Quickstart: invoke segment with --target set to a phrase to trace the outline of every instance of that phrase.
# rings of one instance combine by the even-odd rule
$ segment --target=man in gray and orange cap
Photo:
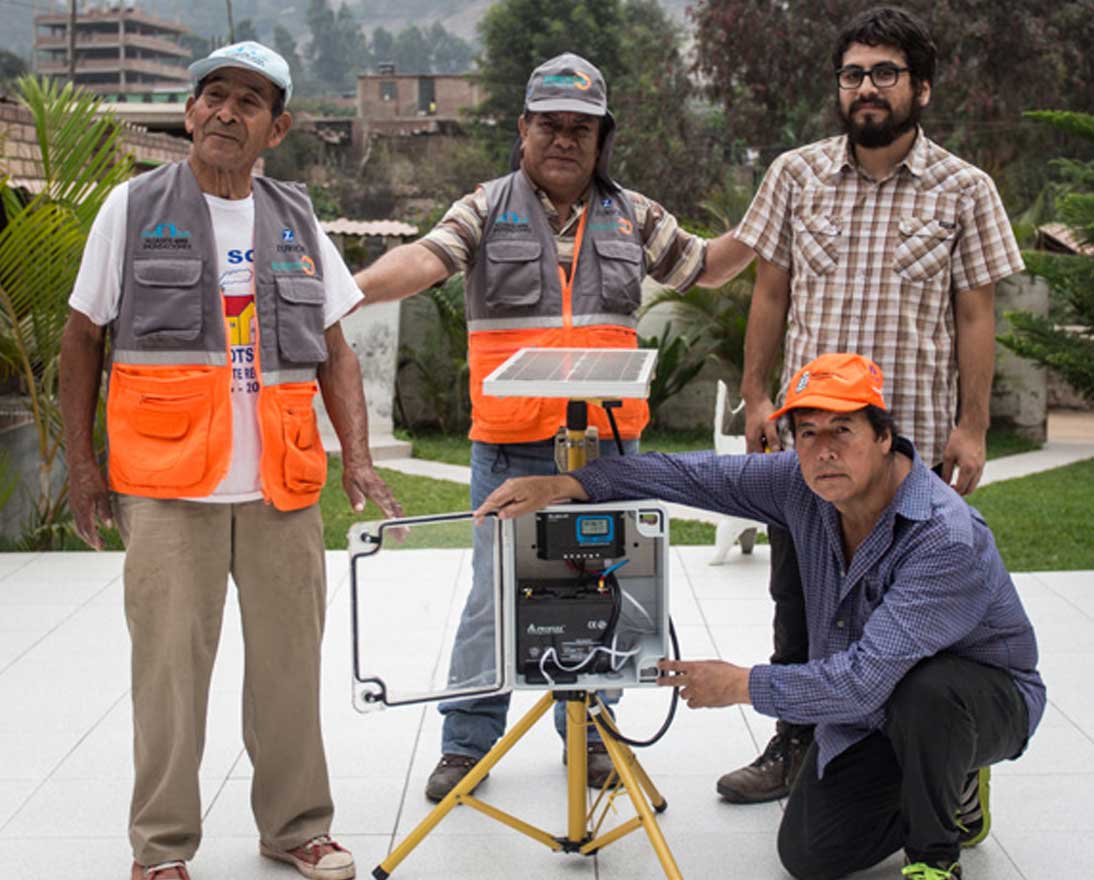
[[[407,297],[460,272],[464,272],[472,412],[471,499],[474,507],[509,476],[556,473],[552,440],[565,419],[565,400],[530,398],[491,398],[482,393],[483,378],[523,347],[634,348],[644,275],[682,292],[694,284],[717,287],[746,267],[753,252],[728,235],[708,242],[679,228],[674,217],[652,200],[620,186],[609,174],[616,121],[608,109],[607,86],[598,68],[582,57],[568,52],[544,62],[530,74],[509,174],[489,182],[454,203],[439,224],[419,241],[391,250],[356,277],[368,303]],[[441,704],[445,716],[441,759],[427,784],[427,797],[439,801],[491,747],[505,730],[508,696]],[[475,547],[475,587],[466,608],[451,665],[451,681],[467,681],[493,672],[490,538],[484,536]],[[645,401],[631,399],[618,410],[619,429],[626,449],[634,452],[649,415]],[[612,769],[603,744],[594,738],[589,743],[589,782],[601,786]],[[589,420],[606,437],[610,429],[603,413],[592,407]],[[556,726],[564,730],[565,713],[556,712]]]
[[[328,466],[311,403],[319,389],[342,445],[343,487],[356,510],[370,497],[390,516],[400,508],[372,466],[359,364],[338,323],[361,302],[360,292],[336,249],[320,228],[304,187],[251,174],[262,151],[276,147],[291,127],[289,66],[281,56],[256,42],[225,46],[189,68],[194,90],[186,105],[185,125],[194,140],[187,161],[165,165],[115,188],[94,222],[72,296],[61,351],[61,398],[72,509],[78,534],[93,548],[103,547],[97,526],[116,517],[125,545],[125,610],[131,638],[135,776],[129,822],[133,880],[184,880],[201,839],[200,771],[211,675],[217,650],[229,575],[235,583],[243,626],[244,662],[243,739],[254,768],[251,799],[262,855],[291,864],[306,877],[343,880],[355,876],[353,857],[329,837],[333,811],[319,712],[320,661],[326,602],[323,525],[318,503]],[[107,333],[111,339],[106,409],[109,457],[105,479],[92,442]]]
[[[807,663],[744,667],[721,661],[662,661],[660,685],[676,687],[691,708],[750,704],[761,713],[816,725],[816,735],[788,800],[778,838],[779,855],[787,871],[798,880],[831,880],[865,869],[903,848],[907,860],[901,876],[915,880],[953,880],[961,877],[959,807],[963,786],[985,766],[1021,755],[1045,708],[1045,688],[1038,673],[1035,635],[983,518],[924,464],[910,441],[898,435],[884,398],[882,371],[872,362],[856,354],[823,354],[793,375],[783,407],[771,416],[789,418],[795,451],[722,457],[710,452],[667,455],[652,454],[596,462],[570,475],[507,481],[476,510],[477,517],[494,510],[504,519],[524,515],[563,498],[595,502],[654,497],[788,528],[799,548],[811,653]]]

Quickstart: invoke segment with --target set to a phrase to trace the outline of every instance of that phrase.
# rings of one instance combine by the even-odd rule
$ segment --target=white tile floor
[[[120,554],[0,554],[0,878],[92,880],[127,877],[130,857],[125,831],[131,771],[127,638],[121,605]],[[1021,761],[996,767],[993,786],[994,830],[986,843],[963,857],[969,880],[1080,880],[1094,876],[1094,692],[1087,677],[1094,666],[1094,572],[1019,574],[1015,579],[1039,634],[1051,704],[1038,735]],[[406,709],[361,716],[349,702],[349,588],[344,553],[328,554],[332,606],[325,649],[323,713],[336,807],[335,833],[354,853],[364,878],[428,811],[421,789],[437,755],[440,723],[435,710]],[[771,732],[771,722],[750,710],[682,711],[666,738],[640,756],[671,805],[659,820],[685,878],[784,878],[774,847],[780,805],[741,808],[721,803],[713,790],[717,775],[752,758]],[[408,880],[587,878],[639,880],[664,876],[645,837],[638,831],[593,858],[558,855],[468,809],[456,809],[392,874]],[[206,807],[205,840],[192,865],[193,880],[290,880],[293,871],[258,858],[248,799],[250,770],[238,733],[241,648],[238,612],[230,601],[211,698],[208,739],[201,781]],[[707,566],[711,547],[672,550],[673,609],[685,656],[720,656],[744,663],[763,661],[770,643],[766,547],[717,567]],[[565,831],[565,789],[559,746],[549,723],[541,722],[482,786],[482,797],[556,834]],[[630,691],[620,707],[621,725],[632,735],[645,736],[658,726],[668,701],[664,692]],[[868,880],[900,877],[897,858],[860,876]],[[523,693],[515,701],[518,712],[535,698]]]

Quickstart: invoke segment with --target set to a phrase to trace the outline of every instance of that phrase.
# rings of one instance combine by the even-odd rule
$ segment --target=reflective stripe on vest
[[[119,315],[111,327],[112,349],[107,406],[110,484],[116,492],[159,498],[202,497],[212,493],[228,471],[232,451],[231,368],[212,223],[205,199],[187,163],[161,167],[130,182],[125,259]],[[314,504],[325,480],[326,460],[310,403],[316,391],[317,364],[326,359],[322,270],[314,215],[305,191],[294,185],[254,177],[254,245],[257,376],[260,380],[258,416],[263,449],[259,466],[264,497],[284,511]]]

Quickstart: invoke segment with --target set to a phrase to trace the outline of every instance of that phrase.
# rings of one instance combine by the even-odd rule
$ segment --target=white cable
[[[576,665],[568,666],[558,657],[557,652],[553,646],[546,649],[541,656],[539,663],[540,672],[550,686],[554,687],[554,680],[546,670],[546,663],[550,658],[559,670],[566,672],[578,672],[588,665],[594,656],[599,653],[608,654],[610,658],[609,663],[613,672],[619,672],[629,658],[636,656],[640,651],[639,647],[629,651],[621,651],[615,648],[617,636],[613,640],[613,644],[611,648],[604,646],[596,646],[580,661]]]

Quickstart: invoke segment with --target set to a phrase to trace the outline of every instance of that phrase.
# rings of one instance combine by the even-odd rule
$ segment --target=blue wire
[[[630,562],[629,558],[625,558],[605,569],[600,573],[600,577],[604,577],[626,564]]]

